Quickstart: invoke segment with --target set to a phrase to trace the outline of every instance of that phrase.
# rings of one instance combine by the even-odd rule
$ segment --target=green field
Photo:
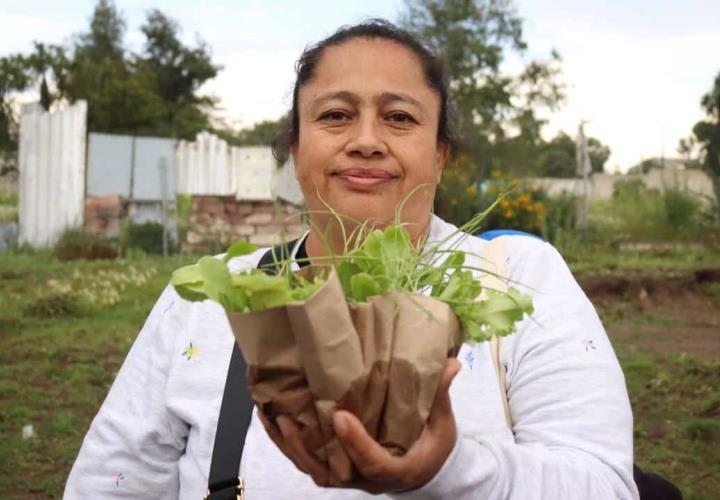
[[[88,426],[106,394],[116,372],[146,316],[174,268],[194,259],[185,255],[167,258],[138,256],[125,260],[61,263],[48,254],[12,254],[0,256],[0,494],[0,498],[60,498],[64,482]],[[720,488],[720,327],[712,313],[720,309],[720,286],[712,283],[696,287],[688,294],[666,289],[672,300],[661,294],[602,296],[596,301],[624,368],[635,413],[636,461],[645,469],[661,473],[680,485],[686,498],[715,498]],[[618,255],[599,258],[595,265],[575,261],[572,266],[586,274],[597,268],[627,270],[645,259]],[[653,268],[690,270],[717,262],[717,256],[704,256],[680,262],[671,254],[653,262]],[[22,428],[32,424],[36,437],[23,440]]]

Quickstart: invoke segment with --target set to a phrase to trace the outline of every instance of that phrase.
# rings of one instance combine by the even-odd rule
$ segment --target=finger
[[[259,418],[271,440],[282,449],[283,439],[282,435],[278,428],[260,411],[257,412]]]
[[[358,470],[363,477],[372,481],[386,481],[397,478],[399,474],[397,458],[392,455],[369,435],[359,420],[353,414],[342,410],[336,412],[333,417],[334,429],[343,447]]]
[[[449,358],[446,362],[436,394],[428,419],[427,425],[432,428],[439,425],[444,426],[447,418],[452,415],[452,406],[449,391],[451,384],[453,380],[460,370],[461,366],[459,362],[456,358]]]
[[[308,470],[305,467],[297,458],[289,448],[284,437],[278,427],[267,418],[262,412],[258,412],[258,415],[266,431],[271,439],[286,457],[291,460],[296,467],[304,473],[309,474]]]
[[[288,454],[295,458],[302,466],[297,467],[309,474],[318,486],[329,486],[330,480],[329,470],[318,460],[309,453],[301,439],[300,433],[296,425],[292,420],[282,415],[277,418],[278,425],[288,449]]]

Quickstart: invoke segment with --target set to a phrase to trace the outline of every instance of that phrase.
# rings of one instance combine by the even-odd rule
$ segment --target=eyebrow
[[[316,107],[328,101],[335,100],[342,100],[354,105],[359,104],[360,98],[357,94],[347,91],[338,91],[327,93],[315,99],[313,103]],[[384,92],[374,99],[378,104],[383,105],[396,101],[406,102],[407,103],[418,107],[422,107],[420,102],[416,99],[408,95],[391,92]]]

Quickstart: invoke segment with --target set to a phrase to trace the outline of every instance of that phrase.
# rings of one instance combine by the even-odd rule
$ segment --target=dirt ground
[[[647,348],[663,353],[687,353],[706,359],[720,360],[720,269],[708,269],[691,273],[671,273],[662,277],[645,273],[633,273],[622,275],[587,275],[578,277],[578,281],[596,307],[611,338],[621,340],[624,344]]]

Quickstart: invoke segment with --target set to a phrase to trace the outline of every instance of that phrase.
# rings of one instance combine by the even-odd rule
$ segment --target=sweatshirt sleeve
[[[64,499],[104,498],[177,498],[179,489],[178,460],[184,449],[188,430],[187,425],[167,410],[164,396],[173,357],[177,350],[176,339],[185,326],[184,318],[190,305],[178,297],[172,287],[168,286],[157,301],[120,369],[108,395],[91,425],[66,483]]]
[[[535,314],[520,324],[517,333],[501,341],[501,361],[507,372],[506,382],[509,406],[512,413],[514,441],[504,441],[485,436],[460,436],[453,450],[439,473],[425,487],[394,496],[399,499],[453,498],[457,500],[482,498],[499,499],[639,498],[633,478],[632,416],[623,374],[608,338],[593,307],[574,279],[559,253],[549,244],[525,237],[509,237],[506,245],[511,279],[527,288],[534,300]]]

